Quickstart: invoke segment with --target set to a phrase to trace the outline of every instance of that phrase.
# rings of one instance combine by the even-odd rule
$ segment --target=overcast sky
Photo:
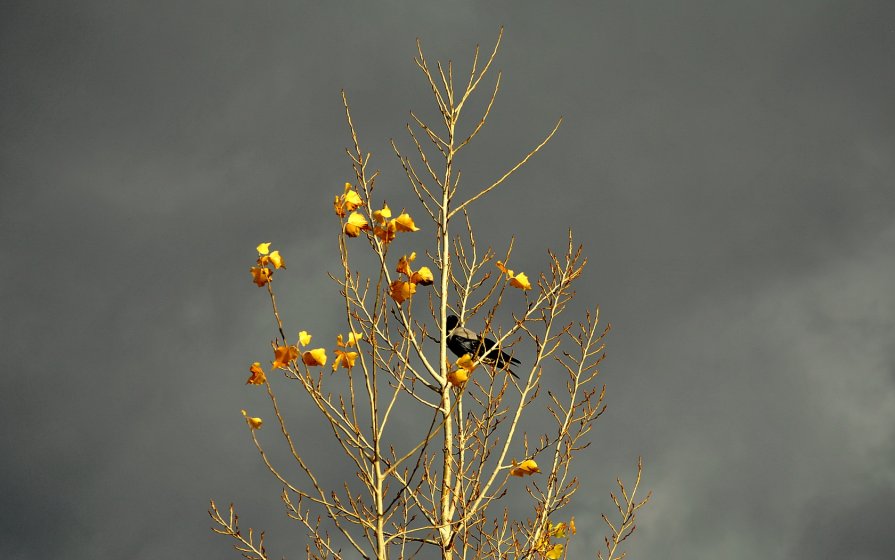
[[[502,88],[488,127],[461,164],[467,189],[489,180],[538,142],[561,114],[566,120],[553,142],[502,190],[483,200],[476,215],[480,239],[501,248],[516,234],[518,268],[534,273],[572,227],[591,261],[577,295],[581,306],[599,305],[613,327],[604,369],[609,408],[592,433],[594,444],[577,465],[586,476],[573,507],[579,528],[573,557],[592,558],[600,542],[614,476],[630,477],[638,454],[645,457],[644,485],[655,492],[629,548],[630,558],[890,558],[895,546],[895,80],[895,10],[889,2],[278,2],[116,2],[3,2],[0,14],[0,313],[4,354],[0,474],[0,557],[16,560],[123,558],[237,558],[226,539],[210,534],[207,501],[238,502],[245,526],[266,528],[274,557],[303,558],[302,532],[285,520],[277,493],[247,435],[240,408],[264,411],[264,395],[243,385],[250,362],[267,360],[273,329],[264,293],[251,284],[248,272],[257,242],[273,241],[291,265],[281,287],[289,329],[336,334],[341,328],[330,311],[339,299],[325,273],[337,268],[332,196],[351,175],[339,89],[347,90],[362,142],[383,174],[378,186],[396,206],[414,206],[387,139],[400,138],[410,109],[432,112],[428,88],[412,60],[418,36],[429,54],[467,68],[474,44],[491,45],[503,24]]]

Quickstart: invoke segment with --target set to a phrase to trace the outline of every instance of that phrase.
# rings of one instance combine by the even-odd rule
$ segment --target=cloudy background
[[[4,353],[0,473],[0,557],[12,559],[237,558],[226,539],[210,534],[206,501],[238,502],[244,525],[267,528],[273,556],[303,557],[303,536],[284,519],[274,485],[250,444],[239,408],[263,411],[263,395],[244,386],[248,363],[266,359],[273,331],[264,293],[252,285],[247,271],[257,242],[273,240],[291,265],[280,285],[289,329],[335,334],[340,328],[330,312],[338,300],[324,273],[337,268],[331,196],[351,173],[339,89],[348,91],[362,142],[383,172],[379,185],[394,206],[414,206],[386,140],[401,136],[410,109],[431,111],[428,89],[412,61],[417,35],[432,58],[452,58],[465,69],[474,44],[491,45],[501,24],[507,32],[496,66],[505,73],[491,122],[462,164],[467,189],[486,181],[539,141],[561,114],[566,121],[554,141],[502,190],[484,200],[478,212],[480,238],[501,247],[516,234],[518,267],[533,273],[573,227],[592,263],[578,291],[581,305],[599,304],[614,327],[603,372],[610,407],[593,432],[595,443],[581,460],[585,483],[572,509],[581,527],[573,557],[592,558],[602,537],[598,513],[611,509],[607,494],[616,475],[629,477],[638,455],[645,456],[645,486],[655,491],[629,549],[632,558],[890,558],[895,543],[895,224],[895,10],[887,2],[440,2],[118,2],[3,2],[0,18],[0,296]]]

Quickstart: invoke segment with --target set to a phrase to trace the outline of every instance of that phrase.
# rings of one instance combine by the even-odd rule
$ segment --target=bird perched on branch
[[[499,350],[495,341],[479,335],[473,331],[460,325],[460,319],[454,315],[449,315],[446,320],[447,338],[447,347],[458,357],[468,354],[484,363],[501,368],[507,368],[511,365],[519,365],[520,361],[506,353]],[[518,379],[518,375],[509,369],[506,371]]]

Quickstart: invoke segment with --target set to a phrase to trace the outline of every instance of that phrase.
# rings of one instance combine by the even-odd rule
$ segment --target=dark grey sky
[[[499,248],[517,234],[517,268],[534,272],[572,226],[592,263],[578,294],[581,305],[598,304],[614,326],[604,371],[610,405],[580,466],[588,474],[572,510],[578,518],[577,558],[592,557],[600,541],[599,512],[610,509],[607,493],[615,475],[628,476],[638,454],[645,456],[645,483],[656,494],[629,549],[632,558],[890,558],[895,539],[895,244],[895,10],[888,2],[624,2],[530,3],[125,2],[111,2],[5,2],[0,13],[0,240],[3,349],[0,557],[12,559],[177,558],[235,557],[225,540],[208,532],[207,499],[239,503],[246,526],[266,527],[275,556],[302,557],[301,535],[284,520],[277,494],[245,433],[239,408],[263,409],[263,395],[243,386],[249,362],[266,359],[272,331],[263,292],[251,285],[247,271],[257,242],[273,240],[291,264],[283,303],[291,328],[335,333],[339,326],[324,319],[337,298],[324,274],[336,268],[331,196],[350,174],[339,89],[349,93],[362,141],[384,173],[379,187],[400,201],[407,189],[386,140],[401,137],[408,109],[431,110],[427,89],[412,60],[417,35],[432,58],[452,58],[465,69],[474,43],[491,44],[501,23],[507,31],[497,65],[505,75],[490,126],[463,165],[466,185],[485,181],[538,141],[560,114],[567,120],[555,140],[512,183],[479,206],[480,236]]]

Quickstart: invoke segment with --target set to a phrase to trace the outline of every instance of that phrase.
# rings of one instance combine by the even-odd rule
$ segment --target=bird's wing
[[[480,355],[484,354],[486,358],[514,364],[520,364],[519,360],[501,351],[498,356],[496,347],[497,343],[492,339],[481,336],[474,331],[465,327],[458,326],[449,333],[449,337],[457,348],[462,348],[464,352],[473,353]]]

